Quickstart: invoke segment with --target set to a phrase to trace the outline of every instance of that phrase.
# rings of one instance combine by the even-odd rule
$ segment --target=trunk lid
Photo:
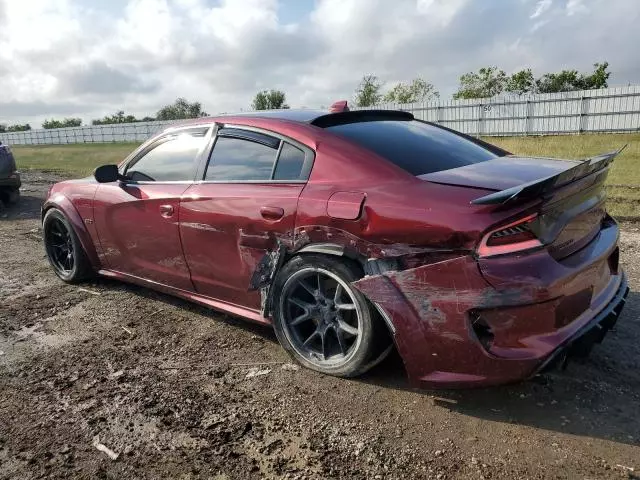
[[[421,175],[417,178],[435,183],[454,185],[500,191],[543,178],[558,174],[581,163],[580,161],[563,160],[529,157],[504,156],[490,160],[452,169]]]
[[[531,229],[553,257],[559,260],[568,256],[584,247],[598,235],[606,214],[604,185],[610,164],[621,150],[590,158],[583,161],[560,160],[541,158],[507,156],[466,166],[419,176],[422,180],[436,183],[447,184],[495,191],[476,199],[472,203],[495,211],[502,210],[508,213],[524,203],[540,200],[536,210],[537,216],[531,224]]]

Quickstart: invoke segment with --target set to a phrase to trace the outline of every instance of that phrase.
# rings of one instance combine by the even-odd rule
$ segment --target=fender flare
[[[94,270],[97,271],[102,267],[92,238],[87,229],[82,218],[70,200],[63,195],[60,194],[49,200],[43,204],[41,212],[41,224],[43,223],[46,213],[53,208],[60,210],[66,216],[81,244]]]

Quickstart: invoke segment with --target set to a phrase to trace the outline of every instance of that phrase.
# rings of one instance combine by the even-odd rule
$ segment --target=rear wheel
[[[66,282],[71,283],[79,282],[89,277],[91,273],[91,267],[81,244],[73,229],[64,214],[60,210],[52,209],[46,213],[43,223],[43,234],[45,247],[48,259],[57,276]]]
[[[20,197],[20,193],[18,188],[10,188],[0,191],[0,200],[8,205],[17,203]]]
[[[281,269],[274,284],[274,328],[280,343],[298,362],[307,367],[327,374],[344,377],[352,377],[362,374],[374,365],[389,348],[391,341],[386,330],[366,299],[351,283],[359,279],[360,275],[357,269],[339,259],[317,255],[296,256]]]

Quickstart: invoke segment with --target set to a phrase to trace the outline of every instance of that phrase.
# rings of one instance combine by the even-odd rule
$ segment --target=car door
[[[198,165],[211,139],[211,126],[176,130],[159,138],[135,154],[120,170],[128,180],[99,185],[94,198],[94,220],[105,261],[109,269],[158,283],[189,291],[193,290],[189,270],[182,251],[179,228],[180,214],[180,197],[193,184]]]
[[[260,291],[250,291],[251,279],[264,255],[277,250],[279,242],[290,242],[293,236],[298,198],[306,182],[313,163],[313,151],[293,140],[250,129],[224,127],[218,130],[214,146],[202,182],[194,184],[185,192],[181,204],[181,235],[185,255],[193,283],[199,293],[230,303],[259,311],[261,304]]]

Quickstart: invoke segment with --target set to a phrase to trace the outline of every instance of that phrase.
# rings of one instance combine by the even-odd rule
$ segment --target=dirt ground
[[[79,286],[69,286],[56,279],[46,262],[39,230],[39,205],[55,176],[28,172],[20,204],[0,211],[0,479],[64,478],[211,478],[215,479],[288,478],[437,478],[640,478],[640,225],[624,224],[622,230],[622,261],[629,275],[632,291],[618,327],[585,361],[525,383],[499,388],[450,392],[416,391],[407,386],[399,357],[393,356],[360,380],[345,380],[328,377],[293,366],[269,330],[138,287],[102,280]]]

